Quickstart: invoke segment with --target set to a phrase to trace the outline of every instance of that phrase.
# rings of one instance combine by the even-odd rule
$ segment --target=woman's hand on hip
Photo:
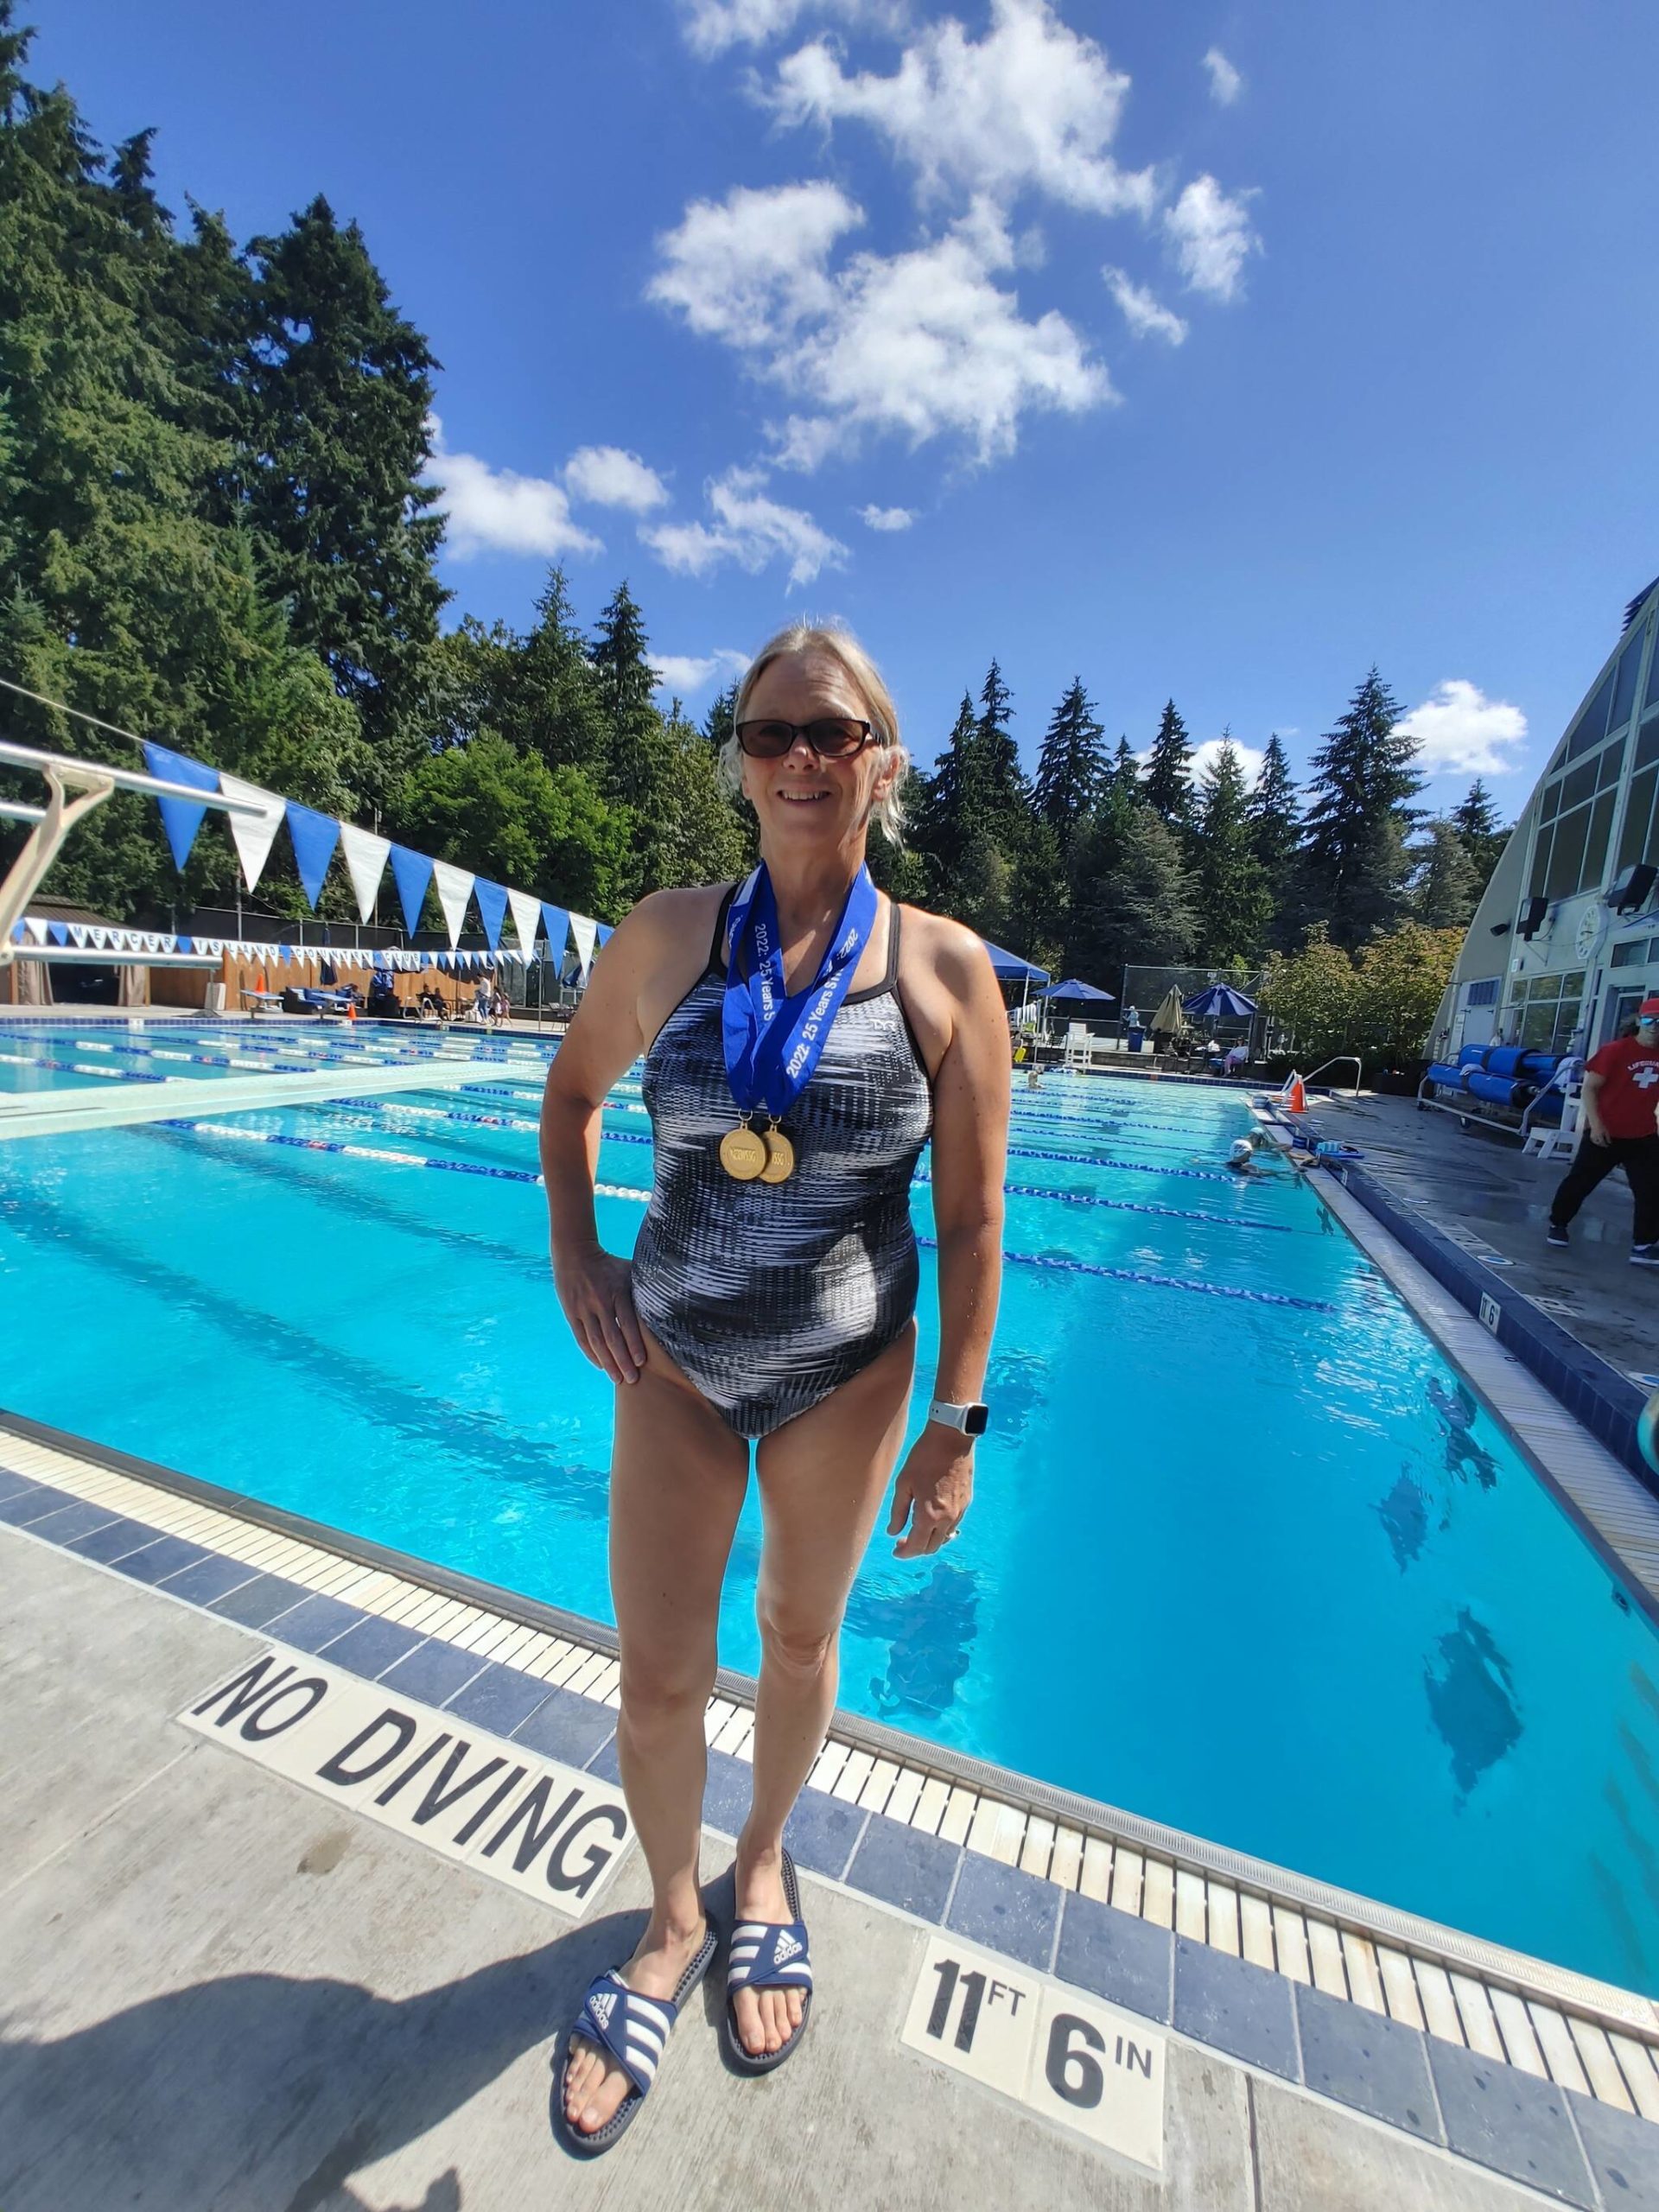
[[[894,1550],[895,1558],[914,1558],[938,1551],[952,1538],[968,1510],[973,1491],[973,1440],[940,1423],[929,1421],[910,1451],[897,1478],[887,1534],[901,1537]]]
[[[645,1346],[632,1301],[629,1262],[595,1246],[577,1255],[555,1251],[552,1256],[556,1287],[567,1319],[584,1354],[618,1383],[636,1382],[645,1363]]]

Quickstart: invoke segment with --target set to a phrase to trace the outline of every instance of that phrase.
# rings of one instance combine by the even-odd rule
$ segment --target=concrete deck
[[[1591,1198],[1573,1223],[1567,1250],[1551,1249],[1544,1242],[1548,1205],[1568,1165],[1522,1155],[1518,1142],[1472,1123],[1465,1132],[1451,1115],[1418,1111],[1414,1101],[1362,1093],[1357,1101],[1343,1095],[1312,1099],[1310,1117],[1322,1136],[1344,1139],[1364,1149],[1366,1166],[1395,1193],[1440,1227],[1472,1233],[1510,1262],[1509,1279],[1592,1350],[1628,1375],[1659,1370],[1659,1277],[1629,1265],[1632,1198],[1622,1174],[1616,1173]]]
[[[724,2072],[714,2032],[714,1981],[687,2011],[647,2110],[619,2150],[592,2166],[569,2161],[549,2132],[550,2050],[591,1974],[630,1948],[646,1886],[635,1853],[575,1928],[544,1906],[181,1729],[179,1710],[262,1647],[264,1639],[21,1533],[0,1529],[0,1698],[7,1720],[0,1820],[0,2202],[9,2212],[89,2212],[118,2203],[206,2212],[520,2212],[523,2206],[881,2208],[1081,2204],[1125,2212],[1497,2212],[1545,2202],[1649,2212],[1659,2204],[1659,2129],[1569,2100],[1595,2170],[1539,2165],[1535,2190],[1169,2032],[1161,2175],[904,2047],[899,2037],[934,1930],[836,1883],[804,1877],[820,1993],[810,2044],[777,2077],[754,2084]],[[1394,2059],[1381,2022],[1374,2050],[1379,2081]]]

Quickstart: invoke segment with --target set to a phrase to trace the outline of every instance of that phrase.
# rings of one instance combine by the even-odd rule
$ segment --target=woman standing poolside
[[[835,1703],[842,1614],[904,1437],[914,1358],[918,1267],[908,1192],[918,1154],[931,1135],[941,1324],[932,1413],[899,1472],[887,1525],[899,1558],[922,1558],[953,1539],[967,1510],[998,1291],[1009,1071],[1005,1014],[984,947],[965,927],[878,895],[863,864],[871,820],[896,835],[906,755],[886,684],[850,634],[799,624],[774,638],[747,672],[723,762],[759,818],[761,866],[744,885],[658,892],[616,929],[552,1067],[543,1110],[542,1147],[557,1294],[580,1346],[618,1384],[611,1495],[611,1580],[622,1659],[618,1742],[623,1785],[653,1885],[652,1916],[632,1958],[592,1986],[565,2062],[561,2107],[572,2147],[607,2150],[639,2111],[677,2012],[714,1955],[698,1882],[706,1707],[714,1686],[720,1592],[754,1440],[765,1533],[756,1599],[762,1656],[756,1703],[752,1810],[738,1844],[726,2012],[728,2055],[741,2071],[769,2071],[798,2046],[810,2008],[810,1954],[783,1827],[821,1748]],[[641,1052],[656,1146],[655,1186],[632,1263],[600,1249],[593,1210],[602,1101]]]

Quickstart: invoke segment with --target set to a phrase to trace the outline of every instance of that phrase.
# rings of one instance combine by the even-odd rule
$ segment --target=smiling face
[[[788,755],[772,760],[741,756],[741,785],[759,818],[763,854],[821,853],[843,846],[861,854],[872,807],[899,773],[899,762],[874,742],[849,759],[821,759],[798,737]],[[744,721],[780,720],[799,726],[825,716],[870,721],[870,710],[849,673],[832,653],[809,651],[779,656],[764,668],[743,706]]]

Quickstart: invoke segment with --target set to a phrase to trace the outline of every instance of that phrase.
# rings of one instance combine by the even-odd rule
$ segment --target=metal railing
[[[1357,1098],[1359,1095],[1363,1076],[1363,1062],[1358,1055],[1338,1055],[1329,1058],[1309,1074],[1302,1078],[1305,1084],[1310,1084],[1327,1069],[1337,1065],[1352,1064],[1356,1071],[1352,1096]]]

